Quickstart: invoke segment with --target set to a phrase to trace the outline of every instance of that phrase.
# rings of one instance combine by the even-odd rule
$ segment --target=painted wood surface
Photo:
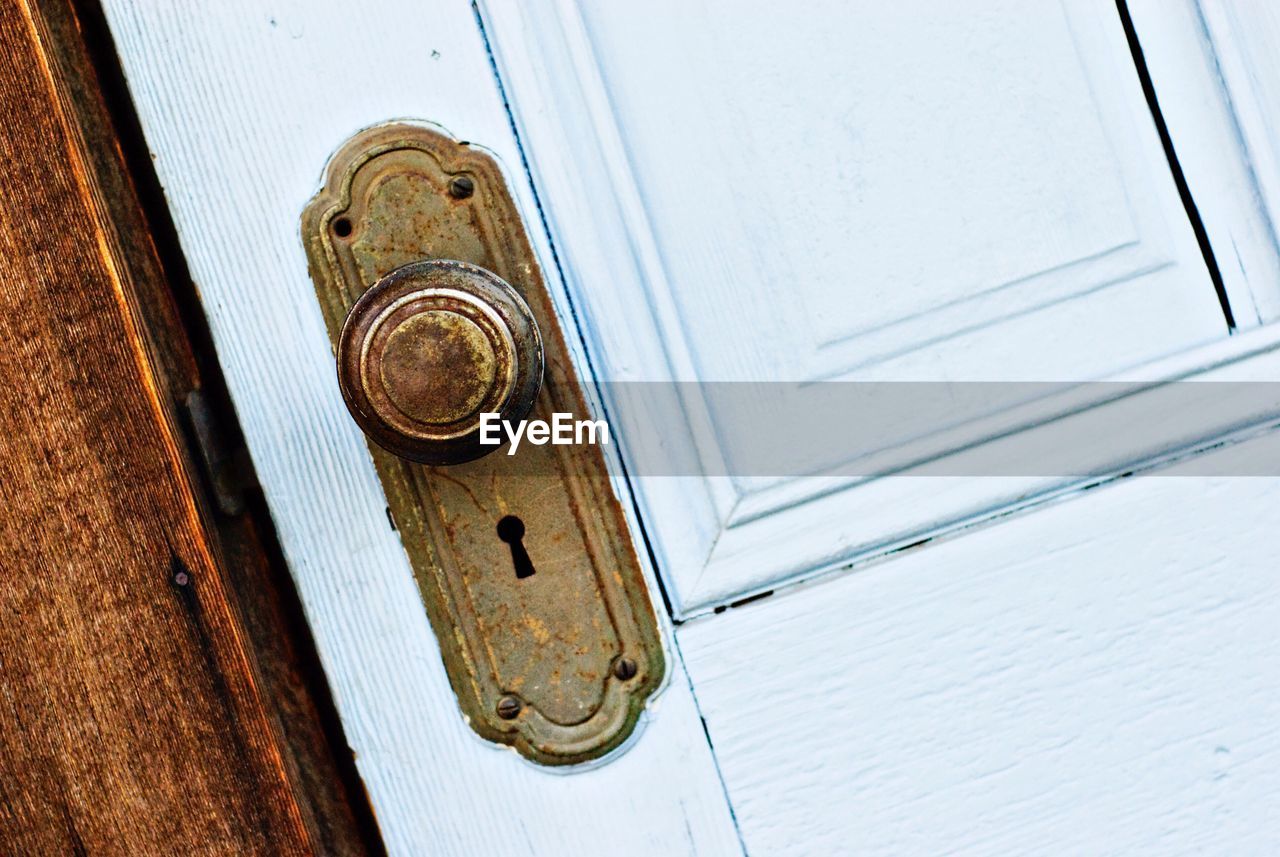
[[[1280,318],[1280,257],[1275,230],[1275,203],[1267,204],[1259,179],[1275,162],[1273,138],[1257,126],[1270,114],[1249,83],[1251,75],[1240,68],[1255,33],[1262,36],[1276,21],[1274,10],[1266,3],[1227,4],[1210,0],[1125,0],[1178,160],[1213,247],[1238,327],[1244,329]],[[1231,32],[1212,37],[1208,18],[1220,18],[1229,7],[1242,14],[1246,22],[1239,39]],[[1275,66],[1264,59],[1258,70],[1264,74]],[[1273,71],[1272,86],[1280,79]]]
[[[1177,476],[1177,467],[1163,474],[1122,480],[1061,504],[816,585],[802,586],[681,627],[678,638],[750,854],[1052,853],[1267,854],[1280,848],[1280,694],[1275,680],[1280,661],[1280,587],[1273,534],[1280,529],[1280,479]],[[1270,434],[1180,466],[1226,468],[1225,456],[1277,455],[1280,436]]]
[[[468,852],[523,841],[533,853],[736,853],[739,847],[688,686],[679,671],[635,747],[599,770],[560,778],[537,771],[475,742],[458,715],[360,438],[342,411],[296,233],[296,216],[314,190],[324,158],[356,128],[394,117],[426,118],[494,150],[505,163],[529,221],[547,216],[569,288],[554,294],[566,318],[578,317],[598,374],[607,379],[707,378],[703,349],[724,367],[820,370],[825,359],[750,321],[760,295],[733,291],[707,332],[687,302],[707,300],[704,281],[682,289],[670,260],[669,206],[729,206],[713,192],[671,202],[691,173],[671,176],[662,149],[675,134],[667,111],[650,124],[617,81],[619,63],[640,63],[627,45],[599,60],[604,38],[660,37],[646,21],[605,25],[567,0],[545,6],[488,2],[480,10],[542,197],[539,213],[503,110],[476,22],[465,5],[376,3],[357,14],[337,3],[282,3],[265,10],[234,4],[194,11],[174,5],[111,0],[107,10],[187,254],[202,291],[235,398],[384,834],[395,852]],[[1046,262],[1043,281],[1031,283],[1005,271],[1022,312],[1006,318],[997,299],[900,306],[908,348],[871,346],[833,345],[873,377],[1015,364],[1060,380],[1126,371],[1193,372],[1235,357],[1274,351],[1274,333],[1264,329],[1246,343],[1220,342],[1227,333],[1167,176],[1136,82],[1097,87],[1128,66],[1122,35],[1099,4],[1067,13],[1047,4],[1059,31],[1034,33],[1062,57],[1064,37],[1079,56],[1075,72],[1019,91],[1034,102],[1039,85],[1067,87],[1078,110],[1095,98],[1087,139],[1054,155],[1068,172],[1079,150],[1099,157],[1070,189],[1108,225],[1104,191],[1122,187],[1135,237],[1114,253],[1081,251],[1080,265]],[[876,747],[822,741],[808,724],[833,724],[842,735],[859,715],[920,744],[910,717],[858,712],[856,647],[827,641],[885,637],[890,630],[848,609],[847,588],[891,571],[901,586],[884,591],[885,613],[901,612],[922,628],[908,643],[946,658],[945,612],[911,600],[938,575],[910,556],[686,625],[681,631],[732,797],[745,814],[746,846],[767,852],[801,842],[797,818],[818,849],[847,850],[847,834],[882,792],[916,804],[885,805],[884,817],[929,804],[906,775],[836,805],[851,770]],[[854,521],[861,530],[833,529],[809,506],[805,532],[788,530],[769,552],[733,554],[708,574],[742,491],[730,482],[644,484],[639,498],[679,612],[690,613],[780,578],[837,566],[886,537],[947,524],[967,508],[975,524],[1009,500],[978,485],[961,486],[963,503],[920,481],[829,510],[832,520]],[[1053,559],[1026,547],[1047,536],[1026,523],[1093,503],[1059,505],[917,554],[937,555],[1010,528],[1005,569]],[[1080,667],[1064,660],[1061,695],[1093,690],[1091,664],[1132,671],[1169,665],[1116,645],[1098,652],[1079,642]],[[962,690],[940,723],[948,726],[970,707],[1002,726],[999,701]],[[1067,619],[1092,614],[1054,591],[1048,607],[1010,586],[1008,610],[1061,607]],[[715,351],[715,342],[742,328],[761,332],[758,355]],[[892,696],[912,675],[904,648],[897,668],[867,677]],[[701,241],[729,272],[769,269],[732,263],[742,234],[729,242]],[[1012,632],[967,640],[1014,661],[1022,650]],[[1028,667],[1011,675],[1037,701],[1051,694]],[[1087,580],[1114,601],[1122,596],[1121,576],[1096,574]],[[747,621],[805,597],[804,609],[752,628]],[[1126,699],[1104,697],[1099,716],[1125,725]],[[881,768],[910,764],[910,745],[886,746]],[[1107,515],[1078,512],[1080,525],[1134,520],[1104,506]],[[665,41],[643,69],[661,79],[654,56],[693,60]],[[1078,783],[1113,745],[1081,755]],[[770,129],[739,118],[733,126],[747,142]],[[882,828],[886,848],[926,841]],[[1131,593],[1117,603],[1140,621],[1145,601]],[[1120,556],[1118,536],[1086,557]],[[1038,736],[1031,729],[1022,748],[1035,767]],[[959,570],[978,576],[983,557],[967,556]],[[694,100],[707,94],[664,86],[664,94]],[[913,314],[948,320],[932,333]],[[1099,631],[1121,641],[1122,617]],[[545,268],[554,271],[544,236],[537,238]],[[998,827],[1005,809],[992,798],[988,810]],[[634,150],[652,144],[645,174]],[[1044,362],[1020,359],[1028,342]],[[654,186],[667,202],[658,224]],[[828,710],[824,687],[844,696]],[[787,523],[766,508],[756,521]],[[1199,569],[1227,573],[1202,556]],[[1155,588],[1149,568],[1135,584]],[[1038,285],[1056,297],[1040,307]],[[1071,269],[1099,275],[1073,282]]]
[[[664,3],[633,7],[562,0],[545,6],[486,0],[481,11],[600,376],[608,380],[1076,380],[1106,378],[1226,340],[1227,328],[1159,141],[1113,2],[1018,4],[1017,14],[997,3],[943,9],[936,4],[810,4],[800,10],[775,4]],[[1011,502],[1058,486],[992,482],[945,489],[918,481],[836,492],[826,480],[640,479],[637,495],[678,615],[696,615],[738,595],[803,576],[971,517],[990,516]],[[611,402],[624,439],[654,430]],[[944,451],[986,436],[981,425],[952,434]],[[779,542],[802,519],[807,537]],[[851,534],[849,521],[866,525],[867,537]],[[1232,281],[1245,302],[1250,286]],[[690,422],[704,418],[694,401]]]
[[[1277,225],[1280,221],[1280,118],[1275,107],[1280,101],[1280,61],[1277,57],[1277,46],[1280,42],[1280,10],[1273,4],[1249,2],[1245,0],[1199,0],[1200,20],[1212,46],[1218,71],[1234,111],[1237,131],[1249,156],[1253,179],[1260,193],[1272,248],[1277,246]],[[1274,320],[1280,312],[1274,302],[1267,305],[1267,320]],[[1277,285],[1271,295],[1280,290]]]
[[[0,743],[0,852],[7,854],[263,854],[365,854],[286,621],[266,556],[250,519],[239,513],[213,514],[179,415],[180,403],[203,383],[125,168],[99,87],[68,3],[0,3],[0,197],[0,444]]]
[[[695,615],[758,592],[842,571],[924,540],[949,535],[1087,488],[1105,473],[1118,474],[1198,448],[1214,437],[1244,432],[1280,419],[1280,396],[1274,388],[1249,385],[1280,378],[1280,329],[1270,324],[1115,377],[1117,382],[1142,382],[1144,390],[1102,407],[1089,407],[1084,396],[1070,394],[1010,410],[985,423],[993,439],[947,458],[957,476],[899,475],[857,482],[850,479],[795,480],[828,487],[830,493],[797,504],[780,491],[776,511],[749,519],[751,526],[727,526],[696,583],[697,602],[686,606],[686,615]],[[981,475],[983,464],[965,465],[969,461],[998,463],[1012,473],[1035,473],[1037,460],[1047,449],[1071,449],[1125,421],[1144,428],[1131,444],[1094,457],[1092,476]],[[740,570],[763,556],[775,565],[774,575],[746,576]],[[739,503],[734,515],[755,514],[753,504]],[[1191,384],[1209,383],[1195,404]],[[1235,395],[1222,395],[1227,385],[1236,383]],[[1154,377],[1170,380],[1146,386]],[[949,439],[943,434],[925,447]]]
[[[352,747],[386,842],[395,854],[505,853],[516,843],[529,854],[737,854],[738,840],[689,689],[676,658],[671,682],[629,750],[600,768],[563,776],[539,770],[478,740],[462,720],[402,549],[385,516],[385,502],[362,436],[346,414],[335,380],[332,358],[299,238],[299,215],[318,185],[326,158],[350,135],[366,125],[400,117],[430,120],[497,153],[525,215],[564,318],[570,318],[479,29],[467,3],[310,2],[186,4],[108,0],[106,12],[193,277],[198,284],[230,389]]]

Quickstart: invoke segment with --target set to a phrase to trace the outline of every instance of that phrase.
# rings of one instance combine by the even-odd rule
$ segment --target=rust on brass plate
[[[657,622],[623,513],[612,491],[601,450],[589,445],[523,445],[515,457],[501,453],[447,466],[417,464],[388,451],[371,435],[372,454],[463,713],[477,733],[544,765],[568,765],[596,758],[623,744],[664,674],[665,662]],[[401,123],[370,128],[349,140],[330,160],[324,185],[303,213],[302,228],[309,266],[335,350],[349,311],[373,284],[439,277],[449,264],[397,270],[424,260],[457,260],[470,276],[476,266],[514,289],[540,330],[544,381],[529,416],[547,420],[555,411],[587,416],[588,410],[524,227],[497,163],[490,155],[424,126]],[[459,365],[512,380],[502,352],[467,323],[430,307],[418,316],[397,319],[382,340],[385,377],[394,388],[414,391],[413,402],[378,405],[387,413],[404,413],[419,423],[448,425],[490,395],[489,381],[430,404],[432,379],[415,378],[398,365],[394,336],[425,336],[465,357]]]
[[[526,418],[535,405],[542,380],[544,355],[539,328],[530,308],[515,289],[489,270],[455,260],[422,260],[399,267],[377,281],[355,302],[343,325],[337,345],[338,380],[351,415],[371,439],[382,448],[415,462],[438,465],[463,463],[495,450],[481,443],[481,414],[496,413],[502,420],[517,421]]]

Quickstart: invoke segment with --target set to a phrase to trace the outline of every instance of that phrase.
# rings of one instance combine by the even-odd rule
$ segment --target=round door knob
[[[495,413],[512,422],[525,418],[533,407],[542,381],[543,353],[538,325],[525,301],[508,283],[486,269],[458,261],[430,260],[406,264],[383,277],[363,294],[349,312],[338,340],[337,363],[341,391],[354,420],[376,444],[405,459],[428,464],[452,464],[473,460],[497,448],[479,443],[481,414]]]

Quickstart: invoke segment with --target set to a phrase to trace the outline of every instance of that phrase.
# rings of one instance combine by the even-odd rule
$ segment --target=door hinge
[[[229,433],[223,430],[202,389],[194,388],[183,399],[183,412],[196,448],[201,469],[219,512],[228,517],[243,515],[246,509],[245,488],[249,478],[245,451],[242,445],[228,443]]]

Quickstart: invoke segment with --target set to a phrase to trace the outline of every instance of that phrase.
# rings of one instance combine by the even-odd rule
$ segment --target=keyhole
[[[536,571],[522,541],[525,531],[525,526],[522,520],[515,516],[508,515],[500,519],[497,524],[497,534],[502,541],[510,545],[517,579],[523,579],[533,576]]]

